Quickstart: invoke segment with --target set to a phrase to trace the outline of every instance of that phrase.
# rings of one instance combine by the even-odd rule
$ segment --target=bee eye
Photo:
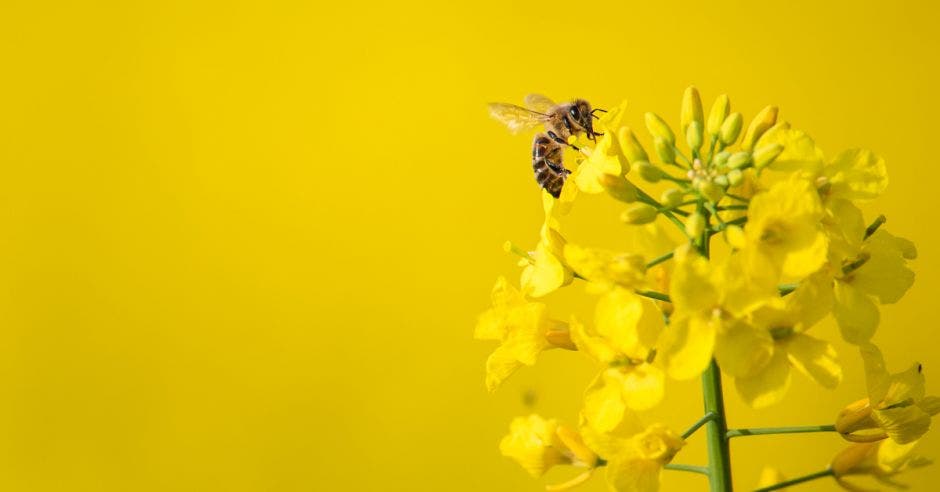
[[[572,106],[569,110],[569,112],[570,116],[576,120],[580,119],[580,112],[578,107],[576,106]]]

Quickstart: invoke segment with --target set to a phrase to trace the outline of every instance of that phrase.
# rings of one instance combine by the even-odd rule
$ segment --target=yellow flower
[[[549,319],[545,314],[546,306],[541,303],[527,301],[521,293],[509,284],[505,278],[500,277],[492,291],[492,308],[481,314],[478,319],[474,335],[476,339],[500,341],[500,345],[489,357],[486,364],[486,384],[489,391],[495,391],[501,383],[522,365],[534,365],[538,356],[542,351],[556,346],[565,348],[574,349],[568,338],[565,323]]]
[[[610,489],[617,492],[656,492],[659,488],[660,475],[664,465],[668,464],[684,445],[685,441],[677,434],[662,424],[653,424],[645,428],[632,412],[625,413],[622,420],[615,428],[605,432],[598,431],[591,420],[594,416],[587,409],[582,414],[581,432],[585,443],[601,457],[607,460],[606,478]]]
[[[585,446],[580,436],[573,430],[560,424],[554,419],[545,419],[535,413],[526,417],[517,417],[510,423],[510,433],[501,440],[499,447],[502,454],[514,460],[534,477],[540,477],[551,467],[562,464],[570,464],[593,468],[597,461],[597,456]]]
[[[591,422],[599,431],[608,432],[619,424],[629,410],[645,410],[653,407],[661,401],[664,391],[664,376],[662,371],[649,362],[653,347],[665,325],[661,313],[651,301],[626,290],[617,288],[601,296],[596,308],[594,329],[590,329],[575,321],[571,322],[571,338],[579,349],[605,366],[585,392],[585,413],[592,415]]]
[[[823,169],[821,182],[823,195],[827,198],[842,198],[852,200],[869,200],[877,197],[885,190],[888,184],[888,177],[883,159],[868,150],[862,149],[853,149],[842,152],[837,156]]]
[[[888,437],[899,444],[906,444],[917,440],[927,432],[931,423],[931,417],[940,411],[940,398],[925,395],[925,381],[920,364],[915,363],[905,371],[894,374],[888,373],[881,351],[874,344],[865,344],[859,348],[865,365],[869,397],[851,404],[841,411],[836,422],[836,430],[848,440],[858,442],[870,442],[884,439]]]
[[[610,176],[625,181],[624,175],[629,171],[629,165],[620,145],[616,132],[608,129],[593,149],[584,148],[583,150],[589,153],[588,157],[582,161],[572,176],[580,191],[591,194],[601,193],[606,190],[605,177]]]
[[[857,229],[857,225],[845,229],[846,235],[839,241],[841,253],[849,255],[831,259],[835,273],[835,303],[833,312],[845,340],[856,345],[868,341],[876,330],[881,318],[875,299],[881,304],[896,303],[914,283],[914,272],[907,267],[907,260],[916,258],[916,249],[910,241],[892,235],[881,228],[865,239],[866,232],[857,230],[849,237],[850,229]],[[854,206],[842,205],[843,216],[856,216],[853,210]],[[851,223],[858,224],[859,220],[851,219]]]
[[[645,282],[646,267],[643,257],[637,254],[615,253],[607,251],[579,246],[568,243],[564,248],[564,259],[571,269],[581,277],[604,290],[617,286],[627,288],[636,288]]]
[[[902,489],[908,487],[893,481],[893,477],[905,471],[925,466],[932,462],[928,459],[913,453],[918,441],[905,444],[899,444],[889,440],[885,440],[874,443],[860,443],[852,444],[837,454],[829,466],[838,484],[847,490],[855,492],[870,492],[871,489],[864,489],[844,479],[848,476],[870,476],[882,483],[897,488]]]
[[[547,193],[543,193],[543,206],[545,213],[545,221],[540,232],[540,240],[532,256],[531,261],[523,270],[521,277],[521,284],[523,292],[529,297],[542,297],[571,282],[573,278],[573,273],[563,260],[563,254],[566,241],[560,232],[560,225],[556,216],[556,200]]]
[[[668,374],[675,379],[688,379],[699,375],[707,366],[712,357],[716,335],[722,325],[730,326],[759,307],[778,298],[775,279],[770,276],[751,276],[744,269],[741,255],[731,255],[716,266],[684,246],[676,251],[674,269],[669,291],[673,306],[668,328],[664,332],[659,346],[662,359]]]
[[[802,278],[818,270],[826,260],[827,250],[827,238],[822,227],[823,209],[817,193],[807,180],[790,179],[774,184],[768,191],[753,196],[748,211],[748,221],[744,229],[746,242],[742,252],[747,259],[747,270],[753,272],[773,272],[787,281]]]
[[[807,330],[827,315],[832,304],[831,279],[823,272],[805,279],[793,293],[783,299],[782,303],[766,304],[753,313],[749,322],[741,320],[723,325],[718,333],[715,356],[723,372],[734,378],[737,391],[748,404],[756,408],[762,408],[780,401],[790,386],[791,366],[825,388],[833,389],[841,382],[842,372],[833,347],[828,343],[807,334]]]

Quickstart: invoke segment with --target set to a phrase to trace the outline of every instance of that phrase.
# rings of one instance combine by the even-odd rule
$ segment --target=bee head
[[[592,119],[593,113],[590,103],[583,99],[575,99],[569,106],[566,112],[565,117],[571,122],[573,129],[584,131],[590,140],[595,140],[595,135],[602,135],[602,134],[594,132]]]

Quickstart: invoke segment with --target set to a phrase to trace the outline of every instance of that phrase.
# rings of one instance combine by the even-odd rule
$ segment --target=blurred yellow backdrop
[[[513,137],[485,114],[487,100],[517,101],[533,90],[561,99],[582,96],[605,108],[629,98],[633,125],[650,109],[676,121],[682,88],[696,83],[707,102],[724,91],[747,118],[767,103],[780,104],[782,117],[810,133],[830,153],[853,146],[867,146],[886,157],[892,182],[887,195],[867,212],[885,212],[891,231],[914,239],[920,249],[917,283],[901,304],[885,307],[879,341],[895,371],[917,359],[925,364],[929,391],[940,394],[934,293],[940,289],[936,146],[940,130],[937,9],[929,3],[801,2],[476,2],[466,5],[407,2],[6,2],[0,11],[4,75],[0,84],[0,287],[0,489],[17,491],[204,490],[536,491],[541,487],[495,449],[512,416],[533,410],[573,422],[593,367],[585,357],[548,353],[536,369],[524,369],[492,397],[483,387],[483,363],[491,345],[471,340],[472,326],[498,274],[517,275],[515,262],[500,250],[505,239],[533,245],[542,216],[531,173],[528,137]],[[851,348],[839,344],[848,380],[834,393],[797,378],[786,403],[761,413],[746,409],[734,393],[727,395],[731,426],[827,423],[843,404],[863,395],[861,367]],[[789,477],[818,470],[842,444],[834,435],[744,438],[732,443],[737,487],[753,487],[763,464],[775,464]],[[682,430],[701,413],[697,384],[669,384],[667,401],[649,416]],[[703,490],[703,478],[668,472],[665,490]],[[936,466],[904,477],[918,490],[930,490],[940,473]],[[581,225],[620,234],[614,209]],[[680,462],[704,462],[702,439],[696,435]],[[940,436],[928,435],[923,450],[940,459]],[[574,296],[556,308],[560,316],[590,299]],[[821,480],[801,490],[833,490],[833,483]],[[583,489],[604,490],[601,479]],[[835,337],[831,324],[819,333]]]

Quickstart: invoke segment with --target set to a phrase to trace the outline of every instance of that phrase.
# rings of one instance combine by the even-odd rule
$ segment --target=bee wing
[[[549,113],[557,104],[545,95],[532,93],[534,94],[529,94],[524,98],[525,106],[534,111],[541,113]]]
[[[489,110],[492,117],[505,124],[513,134],[524,130],[534,128],[545,121],[546,115],[518,106],[506,103],[489,103]]]

